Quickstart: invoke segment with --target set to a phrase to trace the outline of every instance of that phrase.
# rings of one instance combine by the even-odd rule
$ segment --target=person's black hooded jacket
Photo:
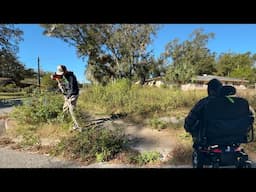
[[[79,94],[79,90],[78,83],[76,77],[73,72],[69,72],[71,71],[67,72],[64,76],[64,77],[68,82],[66,84],[66,88],[67,92],[66,94],[67,98],[68,98],[73,95],[77,95]]]
[[[186,131],[192,134],[193,137],[196,133],[197,134],[200,124],[199,126],[199,123],[203,115],[202,114],[202,110],[204,106],[208,103],[209,99],[220,96],[221,92],[222,84],[218,79],[213,79],[208,82],[208,87],[207,89],[208,95],[209,96],[202,99],[193,107],[188,115],[185,119],[184,127]]]

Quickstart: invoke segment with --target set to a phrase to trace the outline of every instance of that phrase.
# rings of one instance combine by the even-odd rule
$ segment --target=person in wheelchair
[[[232,86],[227,85],[223,86],[221,82],[217,79],[213,79],[208,82],[208,96],[200,100],[191,110],[185,120],[184,126],[185,130],[191,134],[193,139],[193,150],[194,148],[192,159],[193,167],[204,167],[204,165],[211,165],[212,167],[216,167],[228,165],[236,165],[236,167],[249,167],[252,165],[248,159],[248,156],[240,146],[241,143],[248,143],[248,132],[252,130],[252,140],[253,138],[253,133],[254,111],[249,105],[247,100],[243,98],[234,96],[236,93],[236,89]]]

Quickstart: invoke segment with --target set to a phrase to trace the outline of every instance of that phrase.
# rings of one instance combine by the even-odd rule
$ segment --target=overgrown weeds
[[[174,164],[191,164],[192,158],[192,145],[188,143],[180,143],[176,145],[173,150],[171,156],[171,162]]]
[[[63,138],[59,144],[58,144],[53,152],[54,155],[62,155],[67,157],[71,157],[73,159],[79,159],[83,161],[107,161],[111,159],[118,153],[122,151],[126,146],[127,139],[121,129],[109,130],[102,127],[95,129],[88,129],[80,133]]]
[[[161,155],[159,152],[153,151],[145,151],[147,152],[138,153],[140,152],[131,154],[128,158],[129,159],[129,163],[136,164],[141,165],[139,166],[145,165],[151,163],[155,163],[160,161]]]
[[[98,85],[87,87],[80,97],[79,102],[80,105],[87,110],[95,112],[96,109],[98,113],[105,113],[109,114],[114,113],[144,114],[157,113],[167,113],[173,110],[184,107],[191,107],[200,99],[206,95],[206,91],[190,91],[184,92],[180,90],[176,89],[171,89],[152,87],[143,87],[131,84],[129,80],[121,79],[109,84],[105,86]]]
[[[35,124],[44,123],[48,122],[52,120],[56,120],[58,116],[62,113],[63,98],[61,98],[61,96],[51,93],[44,93],[35,97],[31,98],[28,100],[21,106],[16,107],[11,114],[12,117],[16,119],[19,123],[26,124]]]

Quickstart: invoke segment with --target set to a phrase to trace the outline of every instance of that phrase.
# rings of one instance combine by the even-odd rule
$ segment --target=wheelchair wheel
[[[248,160],[244,162],[244,164],[243,168],[251,168],[252,166],[252,165],[251,161]]]
[[[213,162],[212,164],[212,168],[219,168],[219,163],[217,162]]]
[[[249,160],[244,161],[240,159],[240,161],[238,161],[238,163],[236,167],[237,168],[251,168],[252,166],[252,162]]]
[[[197,151],[193,151],[192,158],[192,162],[193,168],[203,168],[203,162],[202,155]]]

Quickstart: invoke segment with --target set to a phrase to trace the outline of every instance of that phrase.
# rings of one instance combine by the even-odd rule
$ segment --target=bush
[[[0,87],[0,92],[9,92],[13,93],[21,91],[21,88],[17,87],[16,84],[12,83],[13,84],[8,84],[2,87]]]
[[[159,161],[161,156],[162,155],[158,152],[152,151],[148,151],[150,152],[146,152],[140,153],[136,155],[130,156],[130,163],[138,164],[140,165],[144,165],[149,163],[153,163]]]
[[[23,137],[23,138],[21,142],[21,146],[25,147],[29,146],[33,146],[35,145],[40,146],[41,144],[39,136],[34,135],[32,132],[27,132],[22,135]]]
[[[159,130],[163,129],[167,127],[167,123],[165,123],[165,122],[158,119],[158,118],[154,118],[150,120],[150,125],[154,128]]]
[[[48,93],[44,93],[35,97],[31,98],[28,100],[21,106],[16,107],[11,114],[11,116],[15,118],[19,123],[36,124],[51,121],[49,120],[56,119],[62,112],[63,98],[59,95],[52,94]]]
[[[91,128],[84,131],[75,135],[62,139],[61,141],[56,147],[53,153],[55,155],[63,154],[64,156],[69,157],[75,159],[80,159],[84,161],[89,161],[93,160],[102,161],[107,161],[111,159],[118,153],[122,151],[125,147],[125,145],[127,140],[121,129],[109,130],[102,127],[95,129]]]
[[[34,91],[35,89],[36,91],[37,87],[36,85],[33,85],[23,88],[23,91],[27,94],[32,94]]]
[[[172,152],[172,159],[171,159],[174,164],[191,164],[192,160],[192,144],[188,143],[179,143],[181,144],[177,144],[174,148]]]

